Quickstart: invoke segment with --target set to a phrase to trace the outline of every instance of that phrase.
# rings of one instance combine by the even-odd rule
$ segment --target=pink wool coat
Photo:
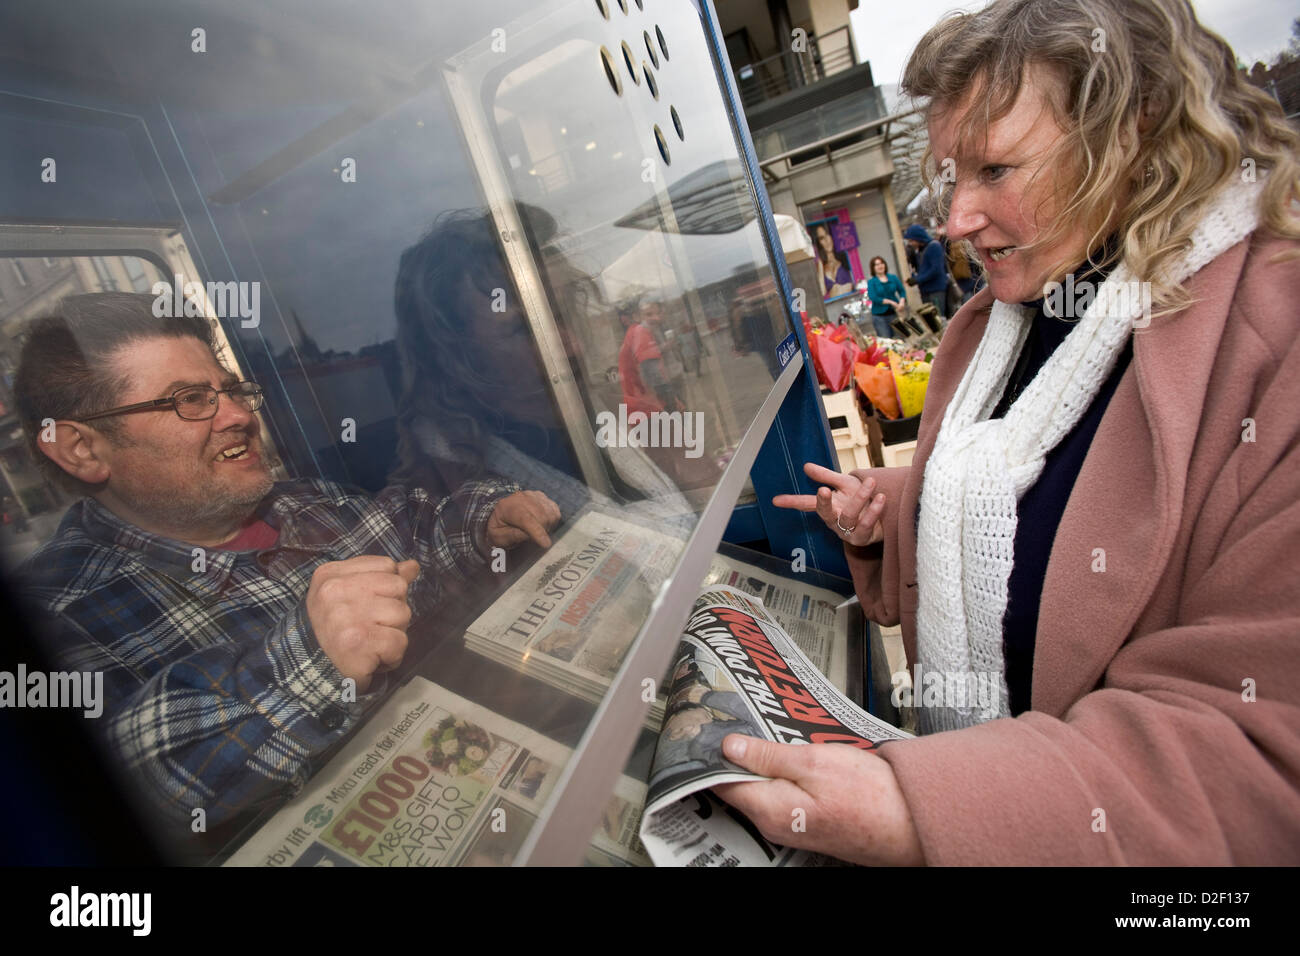
[[[1300,864],[1300,373],[1300,261],[1272,262],[1275,253],[1300,245],[1256,234],[1224,253],[1187,281],[1196,303],[1135,333],[1133,355],[1090,447],[1054,540],[1042,594],[1032,678],[1032,712],[887,746],[880,751],[895,772],[930,864]],[[869,617],[901,626],[909,663],[916,662],[917,571],[914,522],[925,466],[945,410],[985,329],[993,299],[986,288],[955,315],[936,358],[912,466],[870,471],[887,497],[883,559],[846,545],[858,595]]]

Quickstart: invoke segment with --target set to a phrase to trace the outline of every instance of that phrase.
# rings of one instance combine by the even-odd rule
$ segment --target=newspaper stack
[[[653,601],[684,547],[684,541],[630,522],[588,510],[553,545],[551,549],[467,629],[465,640],[468,649],[525,673],[593,704],[599,703],[649,613]],[[662,697],[653,704],[649,719],[656,730],[663,715]]]
[[[229,866],[355,866],[406,867],[510,865],[541,812],[572,750],[423,678],[415,677],[366,722],[365,728],[313,780],[304,792],[282,808],[224,863]],[[583,860],[586,866],[650,865],[637,834],[646,786],[623,775],[609,799]]]
[[[571,753],[569,748],[417,676],[368,719],[363,729],[316,777],[305,791],[281,809],[227,861],[227,865],[298,866],[393,866],[510,865],[542,812]],[[713,584],[702,590],[673,660],[667,708],[648,783],[620,776],[583,858],[588,865],[729,866],[807,866],[835,864],[831,858],[769,843],[743,815],[716,799],[709,789],[717,784],[763,780],[724,759],[720,744],[728,733],[743,733],[785,743],[832,743],[870,750],[910,736],[867,714],[838,692],[797,646],[762,600],[731,587]]]
[[[564,532],[543,558],[467,629],[465,640],[469,649],[595,704],[599,704],[684,546],[682,540],[607,514],[589,510]],[[812,662],[843,690],[847,675],[846,633],[835,612],[842,599],[832,591],[806,586],[745,563],[717,555],[704,584],[726,584],[760,598]],[[666,702],[661,694],[652,705],[646,724],[654,731],[659,730]]]

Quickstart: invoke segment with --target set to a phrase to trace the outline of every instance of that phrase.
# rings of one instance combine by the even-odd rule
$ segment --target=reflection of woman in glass
[[[403,367],[403,390],[397,416],[399,466],[391,480],[443,494],[482,474],[497,474],[543,492],[557,503],[566,519],[594,500],[642,513],[661,522],[691,511],[671,483],[638,448],[611,449],[609,458],[621,479],[649,500],[621,506],[593,491],[583,481],[521,303],[499,249],[495,227],[486,212],[468,209],[443,213],[429,232],[401,255],[395,290],[398,347]],[[557,231],[553,218],[540,208],[519,204],[519,215],[543,251],[545,276],[553,294],[560,337],[568,354],[577,354],[583,320],[599,307],[599,297],[592,279],[546,247]]]
[[[830,298],[851,292],[853,288],[852,276],[846,255],[842,252],[835,251],[833,237],[828,226],[823,223],[815,227],[815,243],[824,289],[824,298]]]
[[[403,253],[398,270],[395,303],[405,386],[398,411],[400,469],[395,478],[437,492],[489,471],[533,487],[543,488],[527,475],[500,469],[504,463],[490,439],[495,438],[555,471],[576,475],[578,466],[547,389],[545,374],[515,292],[497,250],[494,231],[483,213],[465,209],[444,214],[425,237]],[[535,229],[548,235],[554,231],[554,221],[536,209]]]

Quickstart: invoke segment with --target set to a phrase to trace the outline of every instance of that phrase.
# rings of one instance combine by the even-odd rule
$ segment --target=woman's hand
[[[773,502],[774,506],[804,511],[816,511],[830,529],[850,545],[863,546],[882,540],[884,535],[880,521],[884,510],[885,498],[883,494],[872,495],[875,489],[875,480],[864,471],[842,474],[808,461],[803,468],[810,479],[823,485],[815,495],[784,494],[775,496]]]
[[[766,839],[777,844],[824,853],[845,861],[869,865],[924,865],[924,855],[911,816],[890,764],[875,754],[842,744],[781,744],[733,733],[723,740],[724,755],[738,766],[773,779],[716,786],[713,792],[749,817]]]

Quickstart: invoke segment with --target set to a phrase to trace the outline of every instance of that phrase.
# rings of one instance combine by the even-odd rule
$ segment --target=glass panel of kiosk
[[[779,347],[791,333],[702,14],[688,0],[523,0],[266,3],[260,1],[68,3],[0,14],[0,134],[8,144],[0,221],[5,578],[21,584],[39,567],[39,585],[24,591],[60,659],[105,670],[105,715],[97,728],[138,781],[162,841],[179,860],[291,863],[510,863],[528,859],[540,825],[565,812],[575,750],[600,746],[600,723],[656,725],[659,674],[624,673],[640,641],[660,642],[644,660],[668,661],[670,635],[650,626],[684,554],[715,549],[720,531],[700,532],[702,514],[734,504],[738,450],[783,373]],[[122,416],[127,457],[98,484],[72,481],[68,463],[31,438],[49,394],[22,384],[23,335],[77,294],[79,323],[118,322],[109,293],[132,293],[156,317],[215,317],[224,369],[263,388],[264,405],[244,417],[188,421],[161,407]],[[404,649],[347,677],[315,633],[335,633],[309,592],[314,570],[362,554],[423,561]],[[643,731],[583,853],[590,864],[638,860],[629,827],[654,741]],[[199,545],[226,466],[279,481],[228,541]],[[541,492],[560,515],[547,548],[498,525],[489,501],[517,490]],[[303,817],[288,845],[260,850],[256,835],[288,806]],[[206,451],[240,453],[221,435],[258,436],[259,463],[213,464]],[[321,682],[337,681],[338,706],[323,706]],[[73,397],[53,418],[87,414]],[[611,699],[610,682],[637,692]],[[173,361],[169,346],[147,364]]]

